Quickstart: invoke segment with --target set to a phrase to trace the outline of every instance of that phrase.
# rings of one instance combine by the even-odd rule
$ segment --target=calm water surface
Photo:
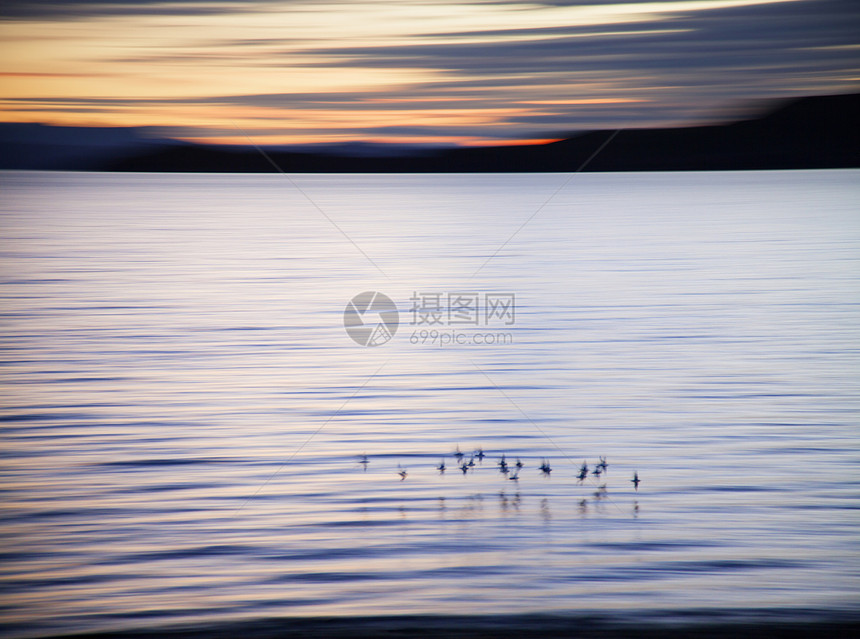
[[[299,175],[143,175],[8,172],[0,175],[2,338],[2,624],[11,635],[285,616],[446,613],[788,609],[857,610],[860,596],[858,408],[860,401],[860,171],[671,174]],[[516,297],[513,325],[479,316],[479,325],[415,325],[411,297],[466,293]],[[352,341],[343,329],[344,306],[360,291],[384,291],[400,308],[400,329],[384,346],[365,348]],[[464,476],[452,455],[457,446],[467,454],[480,446],[488,455]],[[605,475],[576,481],[583,459],[592,470],[601,455],[609,464]],[[501,454],[526,465],[513,482],[496,465]],[[440,344],[443,335],[460,335],[461,345]],[[553,465],[550,477],[537,470],[544,457]]]

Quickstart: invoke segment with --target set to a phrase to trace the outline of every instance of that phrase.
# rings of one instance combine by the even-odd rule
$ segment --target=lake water
[[[273,618],[421,614],[599,613],[676,616],[695,610],[841,613],[860,610],[860,454],[858,450],[860,378],[860,170],[721,173],[405,175],[171,175],[10,172],[0,174],[2,254],[2,629],[14,636]],[[398,331],[387,343],[365,348],[343,329],[348,300],[365,291],[384,292],[400,310]],[[487,454],[464,474],[452,454],[457,450]],[[516,482],[497,468],[501,455],[524,464]],[[584,459],[592,472],[601,455],[609,463],[604,474],[576,480]],[[382,318],[373,308],[360,317],[371,328]]]

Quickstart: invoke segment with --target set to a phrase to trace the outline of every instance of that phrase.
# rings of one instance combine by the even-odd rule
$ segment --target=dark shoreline
[[[22,627],[0,629],[7,636],[50,637],[54,639],[140,639],[166,637],[226,639],[236,637],[244,639],[264,639],[308,637],[324,639],[359,639],[375,637],[394,639],[417,637],[528,639],[558,637],[593,637],[601,639],[646,639],[694,637],[704,639],[797,639],[809,637],[832,639],[860,637],[860,612],[826,612],[797,609],[793,610],[764,610],[711,612],[705,611],[662,613],[529,614],[509,615],[412,615],[356,617],[312,617],[279,618],[217,623],[192,623],[154,626],[149,628],[36,634],[38,630],[31,627],[28,632]]]
[[[860,112],[860,94],[800,98],[758,118],[726,124],[656,129],[628,129],[616,131],[594,131],[548,144],[458,148],[429,153],[391,157],[346,156],[267,150],[265,155],[258,150],[196,145],[177,146],[105,163],[96,169],[107,171],[155,172],[342,173],[416,173],[599,172],[767,170],[860,168],[860,130],[856,114]]]
[[[548,144],[506,145],[482,147],[452,147],[433,150],[401,149],[394,153],[356,153],[340,154],[334,151],[218,146],[164,139],[142,142],[132,129],[93,129],[92,137],[111,138],[114,146],[89,148],[71,143],[87,130],[24,124],[14,140],[3,140],[3,126],[11,127],[7,135],[14,135],[17,125],[0,125],[0,169],[129,172],[259,173],[476,173],[705,171],[860,168],[860,93],[811,97],[788,101],[769,112],[748,120],[697,126],[591,131],[579,134],[546,134],[552,138],[567,137]]]

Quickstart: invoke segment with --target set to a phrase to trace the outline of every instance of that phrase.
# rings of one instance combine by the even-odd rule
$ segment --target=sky
[[[268,0],[90,1],[3,0],[0,13],[0,121],[79,126],[142,126],[156,134],[209,143],[279,145],[354,141],[470,145],[528,143],[562,138],[583,130],[682,125],[740,117],[778,98],[860,91],[860,3],[856,0],[779,0],[563,1]]]

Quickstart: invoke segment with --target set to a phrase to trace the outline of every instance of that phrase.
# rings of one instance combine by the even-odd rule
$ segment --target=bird
[[[398,465],[398,474],[400,477],[402,482],[407,476],[407,471],[403,469]]]
[[[517,471],[506,478],[513,481],[518,481],[519,477],[518,478],[519,471]]]
[[[471,468],[475,466],[474,457],[471,457],[467,465]]]
[[[446,467],[443,459],[437,467],[437,470],[441,473],[439,474],[444,474]]]
[[[602,468],[599,464],[598,466],[596,466],[592,472],[594,476],[599,478],[602,472]]]
[[[369,462],[366,454],[364,454],[360,456],[360,458],[359,463],[364,467],[364,471],[366,472]]]
[[[605,457],[601,456],[600,458],[599,456],[600,463],[599,461],[598,467],[604,472],[606,472],[608,465]]]
[[[458,461],[462,460],[462,459],[464,455],[460,450],[458,445],[454,454]]]
[[[584,461],[577,476],[579,482],[583,482],[587,478],[589,470],[586,462]]]
[[[525,466],[524,465],[521,461],[518,457],[515,465],[517,469],[521,469]]]
[[[475,456],[478,458],[479,462],[482,461],[485,455],[482,449],[483,448],[478,448],[475,453]]]
[[[547,475],[548,477],[552,470],[549,461],[545,459],[542,459],[542,463],[539,467],[539,470],[546,475]]]
[[[639,491],[638,490],[638,486],[641,481],[638,476],[638,471],[634,471],[634,476],[632,480],[630,480],[634,485],[635,490]]]
[[[468,474],[469,468],[468,464],[464,462],[460,465],[460,469],[461,469],[464,475]]]
[[[505,474],[510,471],[509,470],[505,457],[504,453],[498,463],[499,468],[501,473]]]

